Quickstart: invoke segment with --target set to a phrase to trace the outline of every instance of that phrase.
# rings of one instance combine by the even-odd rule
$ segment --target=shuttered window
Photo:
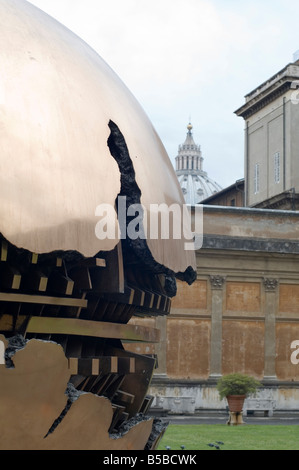
[[[274,155],[274,181],[277,185],[280,181],[280,153],[278,152],[277,151]]]
[[[260,189],[260,171],[259,164],[257,163],[254,168],[254,192],[255,194],[259,193]]]

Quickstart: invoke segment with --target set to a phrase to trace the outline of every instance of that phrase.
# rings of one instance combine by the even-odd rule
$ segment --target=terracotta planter
[[[230,395],[226,397],[228,404],[230,413],[231,412],[242,412],[244,403],[246,396],[247,395]]]

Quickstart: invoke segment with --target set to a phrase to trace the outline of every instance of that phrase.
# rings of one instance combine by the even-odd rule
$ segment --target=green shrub
[[[218,380],[217,385],[217,389],[220,395],[221,400],[222,399],[229,395],[248,395],[254,393],[259,386],[261,386],[261,383],[253,377],[245,375],[238,373],[233,373],[222,377]]]

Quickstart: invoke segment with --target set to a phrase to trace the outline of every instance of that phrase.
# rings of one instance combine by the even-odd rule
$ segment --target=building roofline
[[[243,105],[234,112],[238,116],[240,116],[246,119],[284,93],[290,89],[293,81],[299,81],[299,60],[293,63],[290,63],[277,73],[257,87],[245,96],[246,100],[245,104]],[[297,67],[297,72],[289,68],[292,67]]]
[[[283,74],[283,72],[287,70],[289,66],[299,65],[299,61],[295,61],[297,62],[291,62],[289,63],[278,72],[276,73],[270,78],[266,80],[258,86],[256,87],[250,92],[245,95],[245,98],[247,98],[254,94],[261,88],[265,87],[268,83],[272,82],[277,78]]]
[[[245,182],[245,179],[243,178],[236,180],[234,183],[227,187],[220,190],[221,191],[216,192],[201,202],[203,205],[207,202],[209,202],[218,197],[224,194],[230,190],[236,188],[238,183],[240,184]]]
[[[277,217],[281,216],[299,218],[299,211],[283,210],[269,209],[250,207],[225,206],[211,205],[201,204],[193,205],[187,204],[190,208],[191,212],[195,213],[197,209],[202,208],[204,212],[222,212],[239,214],[248,215],[252,214],[268,216],[277,216]]]

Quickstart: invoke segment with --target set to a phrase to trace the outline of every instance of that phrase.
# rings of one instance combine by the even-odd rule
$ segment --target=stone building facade
[[[237,371],[252,375],[263,382],[263,387],[259,392],[260,402],[266,408],[277,410],[299,409],[299,366],[291,361],[292,354],[297,352],[292,347],[294,341],[299,340],[299,237],[299,212],[277,211],[232,207],[204,206],[203,225],[204,229],[203,246],[197,252],[198,277],[192,287],[178,282],[178,293],[172,303],[171,314],[167,317],[145,320],[160,329],[161,339],[159,345],[127,346],[135,351],[150,354],[157,354],[159,366],[153,378],[151,391],[155,398],[154,406],[174,412],[192,412],[203,409],[225,409],[226,403],[220,401],[216,387],[217,379],[222,375]],[[196,208],[192,208],[192,217],[196,217]],[[138,318],[137,323],[144,321]]]
[[[298,91],[299,85],[299,60],[289,64],[276,74],[245,96],[245,103],[235,113],[244,119],[245,129],[245,206],[255,207],[260,204],[270,204],[275,197],[276,208],[284,208],[282,200],[278,205],[277,196],[286,192],[299,193],[299,162],[298,158],[299,140],[298,128],[299,124],[299,95]]]
[[[299,105],[299,61],[294,61],[247,95],[245,104],[235,113],[245,120],[245,159],[244,178],[224,189],[203,198],[203,245],[197,252],[197,279],[191,287],[178,282],[178,294],[173,300],[170,316],[145,320],[160,329],[161,341],[158,345],[130,346],[140,352],[158,355],[158,367],[153,377],[151,390],[155,398],[154,406],[168,412],[194,412],[198,410],[221,410],[226,408],[226,400],[220,401],[216,386],[218,377],[233,372],[239,372],[251,375],[260,380],[263,386],[258,392],[257,399],[250,398],[245,403],[245,409],[262,410],[269,413],[281,410],[299,410],[299,180]],[[194,166],[194,160],[177,159],[178,178],[185,161]],[[190,202],[193,222],[198,215],[200,206]],[[191,175],[193,168],[189,167],[183,170]]]
[[[203,200],[200,204],[207,205],[229,206],[234,207],[245,207],[245,201],[244,197],[245,195],[244,191],[245,187],[245,183],[244,178],[238,180],[230,186],[225,188]]]

